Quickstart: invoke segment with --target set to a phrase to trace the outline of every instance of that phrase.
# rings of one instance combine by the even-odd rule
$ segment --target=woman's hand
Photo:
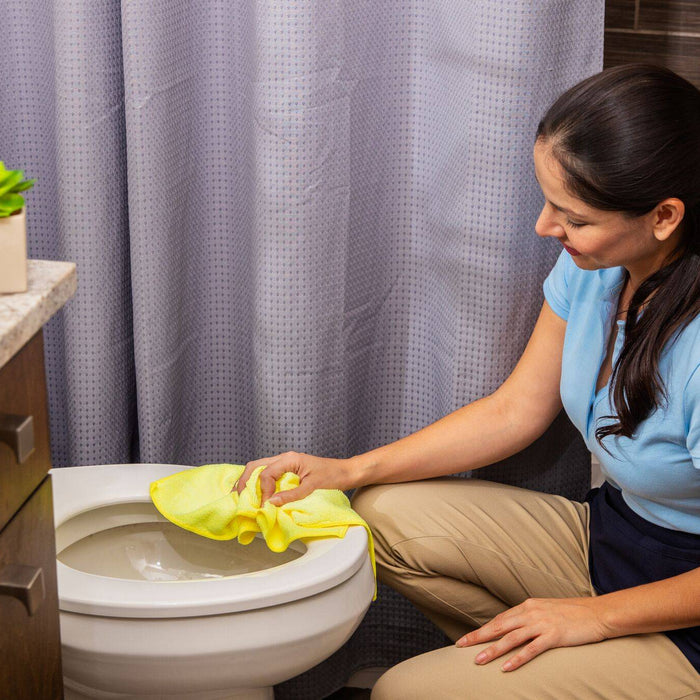
[[[260,465],[268,465],[261,472],[259,478],[261,489],[261,506],[268,498],[272,504],[278,506],[288,502],[302,499],[318,488],[348,490],[354,488],[350,460],[318,457],[303,453],[287,452],[273,457],[260,459],[248,462],[236,485],[235,489],[240,496],[251,473]],[[298,475],[300,483],[298,487],[274,494],[277,479],[286,472],[292,472]]]
[[[596,611],[596,598],[530,599],[494,617],[490,622],[464,636],[456,642],[457,647],[468,646],[500,638],[476,657],[475,662],[481,664],[486,663],[505,654],[514,648],[530,641],[523,649],[506,661],[501,669],[508,671],[516,669],[544,651],[556,647],[574,646],[601,641],[607,637],[605,627]]]

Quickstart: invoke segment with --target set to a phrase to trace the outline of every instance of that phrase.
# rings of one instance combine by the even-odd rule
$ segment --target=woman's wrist
[[[376,467],[379,462],[375,453],[376,449],[368,452],[356,455],[346,460],[346,480],[349,485],[347,489],[354,489],[374,483],[371,475],[376,472]]]
[[[698,626],[700,622],[700,605],[698,601],[697,592],[700,586],[700,567],[693,570],[669,578],[624,589],[597,596],[589,599],[597,617],[604,630],[605,637],[610,638],[628,635],[668,631],[681,628]]]
[[[590,608],[595,616],[602,635],[605,639],[621,636],[625,633],[620,632],[616,627],[616,611],[610,607],[609,601],[604,595],[600,595],[582,599]]]

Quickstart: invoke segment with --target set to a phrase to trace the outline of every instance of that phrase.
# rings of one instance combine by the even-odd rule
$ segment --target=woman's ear
[[[684,203],[679,198],[667,198],[658,204],[652,212],[652,216],[653,234],[658,241],[666,241],[678,227],[684,217],[685,209]]]

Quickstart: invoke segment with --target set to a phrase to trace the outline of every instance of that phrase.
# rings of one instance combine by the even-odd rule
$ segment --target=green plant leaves
[[[24,204],[24,199],[21,195],[13,194],[6,194],[0,197],[0,218],[9,216],[14,212],[23,208]]]
[[[5,176],[0,179],[0,195],[14,191],[14,187],[22,181],[23,175],[23,171],[6,171]]]
[[[32,180],[25,181],[14,187],[13,192],[20,192],[28,189],[33,186],[37,179],[30,179]]]
[[[0,218],[7,217],[24,207],[24,198],[17,193],[24,191],[32,187],[36,180],[21,181],[24,175],[22,170],[7,170],[3,161],[0,161]]]

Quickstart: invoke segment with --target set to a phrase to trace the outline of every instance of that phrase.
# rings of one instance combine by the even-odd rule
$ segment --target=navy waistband
[[[587,495],[585,500],[590,503],[596,496],[603,497],[609,506],[639,533],[653,539],[662,544],[691,551],[696,550],[700,553],[700,534],[686,532],[663,527],[649,521],[634,512],[624,500],[620,490],[612,486],[608,482],[604,482],[600,488],[592,489]]]

